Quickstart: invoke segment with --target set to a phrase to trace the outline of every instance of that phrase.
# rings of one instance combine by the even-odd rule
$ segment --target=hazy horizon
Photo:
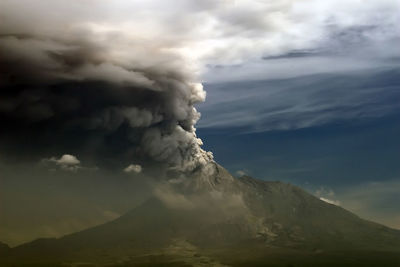
[[[400,39],[400,5],[396,0],[372,1],[344,0],[282,0],[278,1],[236,0],[211,1],[177,0],[170,3],[159,0],[144,1],[136,0],[63,1],[59,0],[1,0],[0,5],[0,200],[0,241],[12,247],[41,238],[57,238],[120,218],[154,198],[182,209],[182,214],[169,213],[152,202],[148,205],[176,219],[197,208],[225,225],[225,218],[243,217],[247,220],[231,220],[247,229],[239,233],[244,236],[256,233],[272,242],[276,236],[287,234],[280,245],[300,240],[300,227],[305,240],[315,240],[308,233],[307,221],[295,226],[296,210],[304,206],[304,214],[317,210],[322,214],[338,215],[348,227],[349,237],[360,238],[352,226],[358,222],[370,230],[368,222],[352,220],[347,210],[363,218],[400,231],[400,140],[400,51],[398,47]],[[233,179],[231,175],[237,178],[245,175],[264,181],[279,181],[300,187],[317,199],[288,185]],[[268,212],[287,223],[268,221],[268,214],[258,218],[256,213]],[[389,230],[382,230],[382,248],[390,243]],[[211,231],[231,239],[231,234],[210,227]],[[279,213],[279,198],[287,215]],[[254,191],[261,195],[257,201],[251,197]],[[185,226],[177,222],[173,231]],[[143,212],[143,219],[154,214]],[[315,216],[315,224],[324,224]],[[371,226],[378,233],[382,228]]]

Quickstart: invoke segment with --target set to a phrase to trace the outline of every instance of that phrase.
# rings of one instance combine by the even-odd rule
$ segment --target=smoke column
[[[138,29],[129,36],[119,28],[123,22],[107,21],[103,8],[98,8],[98,14],[91,14],[87,3],[69,5],[59,18],[56,12],[65,7],[60,1],[2,1],[0,8],[0,87],[0,119],[2,123],[0,150],[9,155],[25,154],[31,158],[70,153],[76,155],[92,155],[105,163],[122,162],[121,166],[133,162],[147,162],[160,164],[166,168],[184,172],[193,172],[212,160],[212,154],[201,149],[202,142],[196,135],[194,126],[200,117],[194,106],[206,98],[201,84],[195,82],[187,62],[172,49],[176,44],[163,40],[151,39]],[[110,27],[116,23],[118,27]]]

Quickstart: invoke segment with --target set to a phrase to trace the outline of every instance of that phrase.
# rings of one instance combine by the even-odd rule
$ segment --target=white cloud
[[[236,171],[236,175],[240,177],[243,176],[249,175],[249,170],[245,169],[240,170]]]
[[[59,160],[55,159],[55,162],[60,165],[70,165],[68,166],[79,165],[80,163],[80,161],[76,158],[78,157],[71,155],[67,154],[63,154]]]
[[[328,189],[324,187],[321,187],[315,191],[315,195],[319,197],[326,196],[330,197],[334,197],[335,195],[334,191],[332,189]]]
[[[142,169],[141,165],[135,164],[131,164],[125,168],[124,169],[123,171],[127,173],[141,173]]]
[[[316,196],[321,200],[327,203],[339,206],[341,205],[341,202],[338,200],[334,200],[335,194],[333,190],[328,188],[322,187],[321,187],[315,191],[315,196]]]
[[[322,197],[320,197],[320,200],[324,201],[324,202],[338,206],[342,205],[341,204],[341,202],[337,200],[333,200]]]
[[[160,0],[142,1],[117,0],[113,1],[82,1],[71,3],[67,1],[55,0],[44,0],[31,5],[29,1],[2,0],[0,9],[8,15],[2,27],[7,28],[11,27],[17,32],[36,32],[38,28],[43,36],[53,35],[60,29],[69,29],[62,32],[64,38],[71,34],[75,36],[92,35],[96,42],[110,49],[113,57],[126,63],[135,58],[146,57],[145,64],[155,65],[148,61],[158,61],[156,56],[149,58],[146,53],[129,53],[134,49],[164,54],[169,53],[184,56],[188,65],[196,65],[202,70],[207,64],[218,65],[226,65],[239,64],[266,56],[280,55],[294,50],[309,49],[332,42],[329,37],[333,30],[339,33],[347,29],[370,28],[359,34],[364,38],[378,42],[398,36],[397,22],[400,16],[400,6],[393,0],[371,1],[347,0],[293,0],[265,1],[253,0],[215,1],[175,0],[175,4]],[[353,43],[360,35],[345,35]],[[139,73],[131,73],[121,80],[130,80],[132,75],[142,75]],[[101,69],[92,74],[97,76],[102,74]],[[142,76],[144,84],[149,81]]]
[[[43,163],[53,163],[61,169],[67,171],[76,171],[82,168],[80,164],[80,160],[78,160],[76,156],[68,154],[64,154],[59,158],[54,157],[48,158],[42,160]],[[52,170],[56,170],[53,168],[49,169]]]
[[[236,174],[239,176],[243,176],[246,175],[246,172],[242,170],[238,170],[237,172],[236,170]]]

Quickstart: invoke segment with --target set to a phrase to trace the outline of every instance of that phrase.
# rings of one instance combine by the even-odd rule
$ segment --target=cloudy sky
[[[234,173],[246,173],[261,179],[287,181],[301,186],[317,196],[349,209],[364,217],[400,228],[400,210],[398,206],[400,185],[400,142],[398,138],[400,131],[400,51],[398,47],[400,39],[400,3],[396,0],[199,0],[149,1],[107,0],[66,1],[56,0],[1,0],[0,5],[0,118],[2,125],[0,136],[0,161],[3,204],[0,209],[9,219],[0,221],[0,240],[13,244],[31,239],[39,235],[51,236],[74,231],[114,217],[124,211],[120,204],[141,199],[128,188],[147,187],[138,181],[156,168],[182,172],[202,171],[213,158]],[[38,203],[36,226],[30,228],[22,222],[26,212],[26,203]],[[67,207],[65,214],[57,213],[55,206]],[[51,211],[53,216],[46,221],[42,215]],[[77,215],[72,212],[77,206],[81,207]],[[111,173],[116,178],[111,181],[106,177]],[[68,219],[74,223],[61,225]],[[89,216],[84,207],[91,210]]]
[[[244,39],[256,41],[252,50],[238,62],[208,64],[203,76],[207,93],[207,101],[199,106],[202,117],[197,126],[207,149],[212,150],[217,161],[239,175],[245,173],[268,180],[284,180],[301,186],[317,196],[347,208],[365,217],[400,229],[399,191],[400,171],[400,142],[398,138],[400,131],[400,50],[398,46],[400,39],[400,29],[395,25],[399,18],[400,3],[395,1],[304,1],[280,1],[288,5],[275,10],[268,27],[253,35],[247,35]],[[245,16],[248,25],[261,16]],[[243,33],[255,28],[241,25]]]

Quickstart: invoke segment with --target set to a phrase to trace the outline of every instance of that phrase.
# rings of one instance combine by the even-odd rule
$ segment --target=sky
[[[204,75],[207,100],[198,107],[203,116],[197,125],[199,136],[203,139],[206,149],[213,151],[216,160],[238,176],[245,174],[267,180],[282,180],[301,186],[320,198],[344,207],[365,218],[380,222],[395,228],[400,228],[400,209],[397,204],[400,200],[400,142],[398,138],[400,131],[400,89],[399,30],[393,23],[400,4],[395,1],[348,1],[342,5],[332,6],[329,0],[319,5],[309,5],[302,17],[304,24],[293,25],[295,31],[305,35],[296,39],[286,37],[284,32],[278,39],[286,44],[281,51],[232,65],[209,65]]]
[[[400,29],[397,25],[400,18],[400,3],[395,0],[219,0],[175,0],[174,4],[159,0],[142,1],[112,0],[63,1],[59,0],[3,0],[0,4],[0,118],[3,127],[0,135],[1,201],[0,240],[13,245],[42,236],[57,236],[82,229],[116,217],[149,194],[147,176],[157,177],[200,171],[210,173],[209,163],[215,160],[237,176],[247,174],[260,179],[286,181],[300,186],[320,198],[348,209],[363,217],[400,229],[400,211],[398,207],[400,184],[399,102],[400,98]],[[30,216],[32,223],[27,224],[25,216]]]

